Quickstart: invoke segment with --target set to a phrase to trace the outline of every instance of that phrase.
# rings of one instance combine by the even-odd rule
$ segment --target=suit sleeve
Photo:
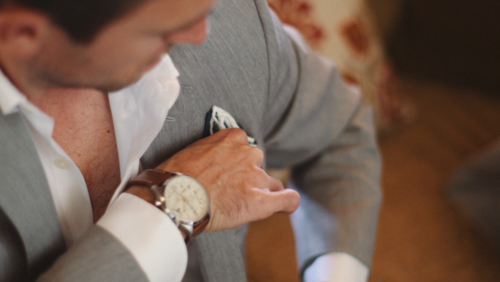
[[[187,251],[183,238],[172,220],[154,206],[135,196],[123,192],[110,206],[104,215],[84,238],[74,245],[55,262],[53,266],[40,277],[39,281],[177,281],[181,281],[187,265]]]
[[[271,12],[266,11],[265,3],[257,1],[268,46],[270,73],[268,110],[265,136],[266,160],[268,166],[275,168],[292,167],[292,184],[301,194],[301,206],[291,217],[296,239],[299,265],[302,272],[319,256],[334,252],[342,252],[354,256],[369,268],[372,260],[378,216],[382,195],[380,187],[381,162],[376,143],[372,111],[363,101],[360,94],[351,90],[343,83],[334,64],[311,50],[297,31],[290,29],[284,30],[276,16]]]
[[[53,266],[41,275],[37,280],[38,282],[53,281],[148,281],[146,276],[128,250],[108,232],[99,226],[94,226],[87,234],[84,240],[79,241],[60,257],[58,259]]]

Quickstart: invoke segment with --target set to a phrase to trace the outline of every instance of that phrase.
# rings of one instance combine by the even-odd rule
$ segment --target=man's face
[[[53,87],[91,87],[106,91],[115,91],[136,82],[147,71],[154,67],[159,61],[163,54],[175,44],[183,43],[200,44],[207,38],[207,15],[216,0],[148,0],[137,8],[104,28],[91,43],[85,44],[76,43],[61,29],[55,26],[51,28],[41,50],[36,58],[33,73],[33,79],[39,79]]]

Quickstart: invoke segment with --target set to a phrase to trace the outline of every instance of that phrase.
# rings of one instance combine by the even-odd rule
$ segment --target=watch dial
[[[183,221],[197,221],[202,219],[208,211],[209,202],[207,193],[203,186],[191,177],[182,175],[172,178],[167,184],[165,190],[166,207],[174,213],[177,218]]]

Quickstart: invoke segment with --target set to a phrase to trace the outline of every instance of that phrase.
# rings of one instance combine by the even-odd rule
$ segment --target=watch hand
[[[187,200],[183,195],[178,192],[174,190],[174,191],[182,200],[184,204],[185,202],[186,204]]]
[[[189,202],[186,202],[197,216],[198,213],[197,212]]]
[[[181,197],[183,201],[187,201],[185,197],[181,194],[175,190],[173,190],[177,195]]]
[[[202,202],[197,194],[194,196],[196,196],[196,200],[197,199],[199,204],[203,203]]]
[[[188,205],[190,204],[185,201],[183,201],[183,213],[187,212],[186,211],[186,204],[188,204]]]
[[[181,194],[175,190],[174,191],[175,193],[182,198],[183,202],[183,211],[184,213],[186,209],[185,208],[186,203],[193,211],[197,216],[198,213],[194,207],[190,204],[186,197]],[[197,196],[198,201],[200,201],[198,197]]]
[[[177,190],[173,190],[173,192],[180,196],[181,198],[182,196]]]

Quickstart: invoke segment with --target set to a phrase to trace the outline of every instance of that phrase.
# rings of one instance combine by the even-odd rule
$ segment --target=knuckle
[[[281,181],[278,179],[271,177],[271,180],[270,180],[277,190],[282,190],[284,189],[284,185],[283,185],[282,181]]]
[[[254,154],[261,159],[265,158],[264,157],[264,153],[261,149],[256,147],[250,146],[252,148],[253,154]]]
[[[262,169],[259,167],[255,166],[252,168],[252,172],[253,176],[252,177],[258,178],[260,180],[264,180],[268,181],[269,179],[269,177],[267,173]]]
[[[264,158],[264,152],[260,149],[256,147],[250,146],[248,146],[247,151],[248,156],[255,160],[259,162],[262,162]]]
[[[227,139],[228,138],[232,140],[242,140],[242,139],[246,140],[247,136],[245,131],[239,128],[228,128],[230,129],[226,129],[222,130],[225,131],[227,135]]]

